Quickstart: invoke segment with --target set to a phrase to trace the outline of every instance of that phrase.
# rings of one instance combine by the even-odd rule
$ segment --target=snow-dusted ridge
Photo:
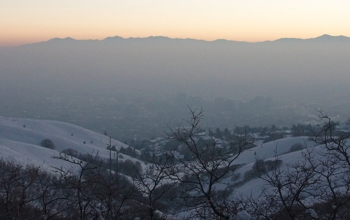
[[[109,137],[83,128],[72,124],[56,121],[0,117],[0,157],[9,158],[24,165],[31,165],[40,166],[44,169],[49,169],[63,167],[70,170],[72,165],[66,162],[57,159],[53,159],[52,156],[58,155],[60,151],[69,148],[73,149],[81,153],[90,153],[97,154],[103,158],[109,158],[109,152],[106,148],[109,143]],[[266,160],[272,160],[277,156],[285,162],[290,163],[296,162],[301,159],[301,151],[291,152],[291,147],[296,144],[300,144],[304,148],[314,147],[315,143],[307,137],[287,137],[282,139],[262,144],[244,151],[241,154],[233,163],[243,165],[237,171],[242,177],[244,173],[250,170],[257,159]],[[239,191],[244,192],[249,192],[253,189],[257,189],[256,185],[260,180],[255,179],[250,183],[244,184]],[[50,149],[40,146],[41,141],[45,139],[50,139],[55,145],[55,149]],[[118,150],[129,146],[116,140],[112,139],[112,143]],[[123,154],[123,160],[139,161],[144,170],[146,166],[144,162]],[[226,184],[232,180],[226,179]]]
[[[69,169],[69,164],[51,157],[58,154],[61,151],[68,148],[74,149],[80,153],[90,153],[97,154],[101,157],[105,158],[109,158],[109,152],[106,148],[109,143],[109,137],[68,123],[46,120],[25,119],[17,118],[10,118],[0,117],[0,157],[6,158],[10,158],[16,162],[26,165],[31,164],[48,168],[53,167],[59,167],[63,166]],[[49,139],[55,144],[55,149],[50,149],[40,146],[41,141],[45,139]],[[115,145],[117,149],[129,147],[126,145],[116,140],[112,139],[112,145]],[[130,159],[126,154],[124,159]]]
[[[26,165],[28,164],[37,165],[48,168],[52,167],[69,166],[58,159],[53,159],[51,156],[58,155],[60,151],[70,148],[82,153],[90,153],[97,154],[103,158],[109,158],[109,152],[106,148],[109,143],[109,137],[99,133],[94,132],[72,124],[62,122],[46,120],[0,117],[0,157],[6,158],[10,157],[15,161]],[[238,157],[234,164],[246,164],[241,171],[242,172],[252,166],[256,159],[260,159],[265,160],[272,159],[277,155],[289,154],[291,147],[295,144],[301,144],[304,148],[314,146],[314,142],[305,137],[288,137],[279,140],[261,144],[245,151]],[[40,146],[41,141],[45,139],[50,139],[55,145],[55,149],[48,149]],[[112,145],[116,146],[117,150],[128,147],[129,146],[116,140],[112,139]],[[144,169],[146,167],[144,162],[123,154],[124,159],[129,159],[134,162],[139,161]],[[294,157],[284,156],[292,161]]]
[[[5,158],[24,165],[30,165],[39,166],[44,170],[53,170],[56,168],[62,168],[71,170],[75,168],[72,164],[52,157],[59,154],[59,152],[65,149],[70,148],[82,153],[90,153],[97,154],[103,158],[109,158],[110,151],[106,149],[110,139],[106,136],[71,124],[56,121],[28,119],[8,118],[0,117],[0,158]],[[327,152],[323,144],[317,144],[307,136],[301,137],[288,137],[266,143],[259,142],[256,146],[243,151],[236,160],[231,164],[238,168],[212,187],[217,190],[227,193],[228,199],[233,201],[250,197],[254,199],[259,200],[263,192],[274,190],[273,186],[267,185],[265,181],[252,172],[256,172],[256,161],[269,163],[273,160],[278,159],[278,170],[286,173],[292,164],[301,163],[305,160],[305,155],[309,155],[316,160],[323,160]],[[123,154],[122,160],[128,159],[134,162],[139,161],[144,172],[150,164]],[[41,141],[45,139],[50,139],[55,145],[56,149],[50,149],[40,146]],[[317,202],[316,197],[308,196],[302,199],[304,203],[311,207]],[[112,140],[112,144],[119,150],[128,146],[116,140]],[[134,184],[146,197],[146,186],[141,184]],[[174,183],[175,180],[164,178],[157,187],[161,186],[164,183]],[[145,177],[144,182],[151,187],[154,183],[150,177]],[[339,179],[346,170],[332,176],[334,180]],[[179,211],[178,215],[181,217],[187,214],[187,209]],[[133,183],[135,179],[127,174],[122,174]],[[333,188],[341,192],[345,191],[344,186]],[[180,172],[176,175],[182,175],[182,168],[187,169],[180,164],[174,166],[180,166]],[[306,189],[314,195],[315,189]],[[313,209],[307,209],[312,214]]]

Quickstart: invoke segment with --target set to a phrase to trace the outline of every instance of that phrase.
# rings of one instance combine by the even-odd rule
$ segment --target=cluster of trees
[[[137,198],[142,197],[131,182],[122,176],[109,173],[103,166],[93,163],[75,158],[66,154],[62,154],[57,158],[67,161],[80,168],[78,172],[57,168],[57,174],[52,174],[45,172],[39,167],[27,166],[25,167],[17,164],[10,160],[0,159],[0,219],[107,219],[130,219],[133,217],[142,217],[142,212],[145,207],[138,204]]]
[[[316,133],[314,133],[315,128],[310,124],[307,125],[301,124],[294,125],[294,123],[291,129],[293,136],[312,136]]]
[[[203,140],[197,134],[202,132],[199,125],[203,115],[203,110],[190,110],[191,117],[185,126],[179,126],[169,132],[169,138],[175,140],[190,152],[191,158],[177,158],[168,151],[145,166],[133,164],[110,164],[114,161],[105,161],[94,155],[81,155],[71,150],[64,151],[56,158],[70,163],[79,169],[67,170],[57,167],[55,176],[44,172],[38,167],[23,167],[8,160],[0,160],[0,219],[136,219],[170,219],[177,216],[182,219],[228,219],[241,216],[244,211],[246,218],[257,219],[350,219],[350,156],[349,133],[335,132],[336,124],[325,115],[320,116],[326,122],[319,127],[315,140],[319,145],[314,148],[304,149],[300,161],[290,164],[284,163],[277,154],[275,159],[265,161],[257,160],[250,170],[245,173],[242,182],[237,181],[237,169],[241,166],[234,163],[244,150],[251,146],[254,140],[251,136],[244,134],[232,137],[227,147],[222,146],[222,142],[215,138]],[[260,178],[264,184],[260,195],[241,195],[234,189],[255,178]],[[122,166],[133,167],[133,173],[126,171],[125,175],[121,174]],[[111,167],[119,167],[115,170],[110,170]]]
[[[244,135],[231,140],[229,147],[225,147],[221,146],[221,142],[214,138],[204,142],[196,136],[201,130],[199,124],[203,115],[203,110],[191,110],[191,119],[187,122],[187,126],[177,128],[172,131],[171,136],[183,144],[191,153],[193,157],[189,160],[185,159],[181,160],[171,168],[170,177],[180,183],[178,188],[178,200],[189,214],[190,219],[196,218],[205,219],[225,219],[237,214],[236,206],[228,197],[232,189],[225,184],[224,180],[232,177],[235,173],[235,169],[233,169],[234,162],[240,155],[242,151],[254,141],[252,137]],[[227,187],[222,187],[223,183]]]
[[[236,126],[231,130],[227,128],[223,129],[217,128],[214,130],[208,128],[208,132],[200,127],[198,133],[206,133],[210,137],[216,138],[224,141],[225,142],[229,142],[238,135],[253,134],[258,134],[263,141],[265,143],[283,138],[288,135],[297,136],[305,136],[314,137],[316,134],[317,126],[313,126],[310,124],[307,125],[303,124],[293,124],[291,128],[284,127],[282,128],[275,125],[271,125],[270,127],[251,127],[247,125],[243,126]],[[134,148],[130,147],[125,149],[123,148],[120,152],[128,155],[148,162],[152,162],[154,152],[152,143],[148,140],[144,140],[138,141],[133,139],[128,143],[135,148]],[[161,147],[162,149],[168,151],[175,150],[187,158],[191,158],[190,151],[186,148],[178,148],[179,144],[178,140],[172,139],[170,140],[168,136]],[[140,149],[140,154],[135,153],[135,149]],[[205,141],[203,138],[199,141]],[[112,150],[116,150],[114,147]]]
[[[180,160],[176,159],[169,153],[159,157],[143,169],[136,169],[136,164],[130,164],[134,169],[134,174],[126,176],[118,172],[107,169],[115,166],[103,160],[96,155],[81,154],[71,149],[67,149],[54,158],[70,163],[79,169],[69,170],[61,168],[56,168],[56,175],[45,173],[38,167],[23,167],[10,161],[2,160],[1,168],[0,197],[2,206],[0,219],[133,219],[137,217],[144,219],[165,219],[175,213],[184,212],[191,213],[186,217],[221,218],[229,215],[223,208],[230,205],[222,202],[226,194],[215,188],[224,178],[229,177],[233,172],[231,166],[233,162],[239,155],[247,144],[246,139],[238,139],[232,143],[231,148],[218,147],[216,140],[202,142],[198,145],[199,139],[195,136],[200,130],[198,124],[202,116],[202,112],[197,113],[192,110],[191,129],[180,128],[172,131],[170,135],[184,145],[191,152],[192,158]],[[117,165],[121,168],[126,162]],[[236,156],[231,156],[234,151]]]
[[[141,163],[139,161],[135,161],[135,162],[129,159],[124,159],[124,158],[121,153],[118,155],[119,159],[107,160],[103,159],[96,154],[92,158],[92,154],[83,154],[73,149],[69,148],[62,151],[61,154],[64,155],[70,156],[71,158],[75,158],[80,160],[83,161],[88,161],[93,164],[100,166],[102,168],[111,170],[111,171],[123,174],[134,177],[137,173],[142,171]],[[112,148],[114,147],[115,150],[115,147],[113,144]],[[119,152],[123,152],[122,150]]]
[[[262,164],[258,164],[257,168],[259,172],[259,176],[265,183],[261,194],[249,197],[242,198],[241,203],[248,212],[257,219],[345,219],[350,219],[350,145],[349,143],[350,133],[346,132],[335,132],[337,124],[331,121],[329,117],[321,114],[321,119],[325,121],[319,128],[316,134],[315,140],[318,146],[305,149],[302,154],[302,158],[297,162],[290,164],[285,164],[283,168],[280,167],[280,163],[277,155],[275,160],[270,162],[268,166]],[[271,172],[263,172],[269,168]]]
[[[122,153],[130,156],[135,158],[139,156],[136,152],[135,148],[128,146],[130,147],[125,148],[121,147],[123,148],[120,148],[120,153]]]
[[[243,182],[259,177],[263,183],[261,194],[257,195],[240,195],[236,191],[236,197],[230,196],[241,183],[236,181],[236,171],[239,166],[235,161],[243,150],[250,146],[253,141],[252,137],[245,135],[238,136],[230,142],[231,148],[222,147],[216,138],[203,142],[196,134],[200,133],[199,123],[204,111],[199,111],[191,111],[191,119],[186,126],[173,129],[170,137],[178,141],[191,152],[192,159],[175,159],[170,156],[164,160],[161,167],[167,169],[158,169],[157,175],[161,175],[167,186],[177,193],[177,197],[172,199],[180,205],[180,210],[189,214],[185,217],[191,219],[195,218],[202,219],[228,219],[233,216],[237,217],[242,209],[249,213],[252,219],[288,219],[292,220],[301,219],[350,219],[350,146],[349,141],[350,133],[336,131],[337,123],[332,122],[329,117],[321,114],[320,118],[324,121],[318,128],[314,130],[316,146],[305,149],[299,149],[300,158],[297,162],[291,163],[283,162],[277,154],[275,159],[265,161],[257,160],[250,171],[245,172]]]

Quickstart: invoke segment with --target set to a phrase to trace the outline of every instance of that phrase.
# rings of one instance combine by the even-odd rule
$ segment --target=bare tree
[[[45,172],[40,172],[36,183],[35,192],[38,196],[37,201],[38,207],[40,207],[43,216],[45,220],[61,218],[68,216],[67,214],[70,208],[67,204],[67,199],[64,195],[64,190],[60,187],[62,186],[61,181],[59,177]]]
[[[53,158],[62,160],[70,163],[76,167],[76,168],[69,169],[67,170],[63,168],[56,168],[56,172],[60,175],[62,183],[60,187],[64,189],[64,194],[66,198],[66,202],[70,204],[71,209],[70,210],[72,215],[79,219],[85,219],[90,218],[96,214],[95,206],[91,190],[91,182],[83,177],[93,170],[98,168],[98,166],[91,163],[88,163],[80,159],[74,157],[70,155],[61,152],[59,156],[53,156]]]
[[[320,117],[323,122],[316,133],[315,140],[317,145],[301,151],[302,156],[299,161],[292,164],[285,164],[283,168],[276,166],[272,171],[263,173],[260,177],[264,180],[266,184],[258,198],[251,197],[246,199],[244,203],[256,219],[333,219],[350,219],[350,156],[349,133],[336,131],[337,123],[333,122],[329,117],[320,112]],[[259,166],[260,170],[264,171],[265,167]]]
[[[102,167],[100,165],[98,168],[93,170],[85,175],[83,178],[91,184],[91,189],[90,189],[94,199],[98,205],[97,204],[97,209],[102,217],[106,219],[119,219],[126,215],[122,212],[126,212],[125,204],[134,196],[136,190],[134,184],[122,176],[119,176],[118,173],[113,172],[111,173]],[[126,206],[130,207],[130,203]]]
[[[125,205],[135,192],[135,188],[133,184],[125,178],[120,177],[116,172],[105,169],[104,161],[99,159],[97,155],[90,154],[84,156],[84,160],[82,160],[62,152],[59,156],[54,157],[54,158],[66,161],[80,168],[75,170],[66,170],[62,168],[58,168],[57,171],[60,175],[62,180],[60,187],[64,189],[67,203],[69,203],[73,214],[75,213],[75,218],[80,219],[102,218],[107,219],[120,219],[128,209],[124,207]],[[131,207],[130,203],[127,207]]]
[[[229,146],[225,147],[222,142],[212,137],[204,142],[200,142],[199,134],[202,131],[199,125],[202,119],[204,111],[201,109],[190,109],[190,120],[186,122],[186,126],[180,126],[171,130],[170,137],[175,139],[190,151],[192,157],[190,160],[180,159],[178,163],[174,165],[172,172],[168,174],[175,180],[181,182],[179,187],[182,191],[181,196],[186,207],[193,213],[195,213],[195,217],[204,218],[225,218],[232,214],[232,207],[228,207],[229,202],[227,196],[230,194],[226,191],[221,189],[224,185],[226,189],[228,184],[222,181],[233,174],[233,169],[230,167],[239,156],[243,150],[253,143],[253,137],[246,135],[238,136],[235,140],[231,140]]]
[[[173,159],[172,155],[164,153],[162,156],[154,160],[153,159],[153,163],[148,165],[144,171],[138,171],[134,182],[138,190],[143,196],[142,203],[146,205],[147,209],[147,215],[142,218],[147,219],[156,219],[156,210],[160,211],[164,214],[166,210],[170,209],[169,205],[163,203],[166,198],[168,204],[170,199],[175,197],[175,196],[172,190],[177,183],[170,178],[167,171],[173,167]]]
[[[266,184],[262,189],[262,193],[259,197],[261,207],[254,212],[259,211],[258,215],[274,219],[288,219],[293,220],[302,218],[305,214],[305,210],[309,208],[308,206],[314,198],[315,187],[317,182],[319,181],[319,176],[313,171],[313,167],[309,164],[307,160],[302,159],[302,160],[293,164],[287,164],[282,168],[276,164],[275,168],[268,172],[263,172],[263,174],[259,177],[264,180]],[[275,163],[279,160],[275,159]],[[264,169],[264,167],[260,167],[260,169]]]
[[[23,219],[25,215],[27,219],[28,218],[34,218],[35,215],[38,215],[39,210],[34,207],[33,203],[37,198],[38,195],[34,192],[33,188],[38,176],[39,171],[39,167],[30,166],[24,167],[18,164],[11,160],[0,160],[0,219]]]
[[[315,173],[320,176],[321,180],[317,186],[319,190],[318,203],[317,205],[320,213],[327,219],[350,219],[350,145],[349,140],[350,136],[350,132],[337,131],[336,127],[339,124],[331,120],[332,119],[320,111],[320,118],[323,122],[319,128],[318,132],[315,138],[316,143],[323,147],[319,154],[319,159],[314,159],[313,155],[307,157],[309,163],[313,165],[313,169]]]
[[[336,159],[344,166],[350,171],[350,145],[349,140],[350,136],[350,132],[346,132],[336,131],[336,126],[339,124],[333,121],[326,115],[320,112],[320,119],[324,121],[324,122],[320,128],[318,133],[316,136],[315,141],[320,144],[324,144],[328,154],[330,154]]]

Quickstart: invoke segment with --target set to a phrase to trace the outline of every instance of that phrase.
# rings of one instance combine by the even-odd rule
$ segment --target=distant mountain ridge
[[[160,42],[183,41],[199,42],[216,43],[220,42],[221,43],[230,43],[253,44],[258,44],[284,42],[290,42],[288,43],[297,42],[309,42],[326,43],[324,42],[333,43],[350,43],[350,37],[344,36],[343,35],[335,36],[325,34],[314,38],[305,38],[307,39],[299,38],[282,38],[275,40],[271,40],[256,42],[239,41],[223,39],[218,39],[211,41],[197,39],[187,38],[172,38],[164,36],[160,36],[138,37],[122,38],[124,37],[116,36],[108,37],[104,39],[100,40],[94,39],[82,40],[78,40],[70,37],[62,38],[53,38],[47,41],[44,41],[31,44],[26,44],[21,46],[32,45],[46,43],[62,43],[85,42],[110,42],[108,43],[116,42],[129,41],[136,42],[145,41]]]
[[[333,36],[326,34],[325,34],[318,37],[305,39],[297,38],[284,38],[278,39],[274,41],[269,41],[272,42],[288,42],[286,41],[293,42],[350,42],[350,38],[346,36],[341,35],[339,36]]]

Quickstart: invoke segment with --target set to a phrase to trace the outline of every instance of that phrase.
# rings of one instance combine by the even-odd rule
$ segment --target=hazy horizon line
[[[81,39],[70,37],[71,36],[63,37],[56,37],[50,38],[46,40],[31,42],[21,44],[9,45],[0,45],[0,47],[18,47],[26,45],[30,45],[35,44],[47,42],[54,40],[65,40],[86,41],[102,41],[113,38],[119,38],[124,40],[133,39],[139,39],[160,38],[164,38],[174,40],[191,40],[208,42],[225,41],[232,42],[249,43],[253,43],[251,44],[257,43],[272,42],[286,39],[297,40],[305,40],[316,39],[322,37],[339,37],[350,38],[350,36],[342,35],[337,35],[323,34],[318,36],[309,38],[288,37],[284,37],[270,40],[256,41],[249,41],[235,40],[222,38],[218,38],[213,40],[208,40],[196,38],[184,38],[172,37],[161,35],[152,35],[144,37],[124,37],[117,35],[112,36],[108,36],[104,38],[98,38],[94,39],[90,38],[79,38]]]

